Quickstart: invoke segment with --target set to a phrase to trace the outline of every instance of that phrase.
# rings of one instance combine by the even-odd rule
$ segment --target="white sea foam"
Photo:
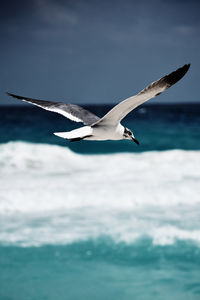
[[[200,216],[200,151],[189,151],[177,150],[158,152],[149,152],[137,154],[129,153],[106,155],[82,155],[74,153],[67,148],[52,145],[32,144],[21,142],[11,142],[0,146],[0,243],[7,244],[16,244],[26,246],[48,244],[63,244],[98,237],[103,235],[111,237],[116,241],[131,243],[136,239],[143,236],[149,236],[155,244],[165,245],[174,243],[177,239],[194,241],[200,244],[200,226],[199,222]]]

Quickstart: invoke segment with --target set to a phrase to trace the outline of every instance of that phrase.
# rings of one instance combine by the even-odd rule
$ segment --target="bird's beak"
[[[138,145],[139,145],[139,141],[133,137],[132,136],[132,140]]]

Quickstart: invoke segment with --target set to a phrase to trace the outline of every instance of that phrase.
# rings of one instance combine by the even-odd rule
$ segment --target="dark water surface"
[[[40,143],[55,144],[68,147],[74,151],[82,153],[105,153],[128,152],[139,152],[157,150],[179,149],[192,150],[200,150],[200,104],[179,104],[177,105],[152,105],[144,106],[135,110],[131,113],[123,120],[122,124],[132,130],[140,142],[140,147],[136,147],[132,142],[122,141],[118,141],[94,142],[82,141],[78,143],[71,143],[55,136],[51,133],[62,131],[69,131],[75,128],[82,127],[81,123],[73,122],[58,114],[46,111],[33,106],[0,106],[0,142],[3,143],[20,140],[35,143]],[[85,106],[87,109],[101,117],[113,106],[108,105],[103,106]]]

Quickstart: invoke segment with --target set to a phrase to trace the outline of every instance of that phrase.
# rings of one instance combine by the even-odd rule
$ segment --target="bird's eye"
[[[130,130],[126,128],[125,130],[125,134],[130,135],[131,135],[131,131]]]
[[[129,131],[126,127],[124,133],[127,134],[129,133]]]

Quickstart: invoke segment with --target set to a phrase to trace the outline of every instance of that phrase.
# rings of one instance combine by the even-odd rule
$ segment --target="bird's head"
[[[124,139],[127,139],[132,140],[138,145],[139,145],[139,141],[135,138],[133,132],[129,129],[125,127],[124,126],[124,131],[123,135]]]

